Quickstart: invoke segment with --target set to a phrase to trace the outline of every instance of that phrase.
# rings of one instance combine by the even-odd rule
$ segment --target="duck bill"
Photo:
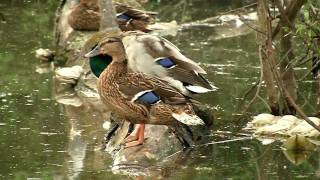
[[[98,44],[95,48],[83,56],[85,56],[87,58],[93,57],[97,56],[101,54],[100,51],[100,47]]]

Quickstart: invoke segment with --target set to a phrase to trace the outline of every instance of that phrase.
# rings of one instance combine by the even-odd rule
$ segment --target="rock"
[[[58,68],[55,72],[56,76],[56,79],[61,82],[63,82],[69,84],[76,84],[81,75],[83,71],[83,69],[82,67],[77,65],[78,66],[66,67],[62,68]]]
[[[285,136],[283,137],[289,136],[298,135],[306,137],[315,138],[319,137],[320,136],[320,132],[319,131],[315,129],[304,120],[296,117],[292,115],[286,115],[281,117],[270,115],[272,114],[267,114],[263,113],[265,114],[260,114],[256,116],[254,116],[252,121],[248,123],[244,130],[248,130],[253,131],[255,136],[259,136],[258,137],[262,135],[270,137],[279,136]],[[317,125],[320,125],[320,119],[315,117],[309,117],[309,119]]]
[[[41,49],[37,49],[35,52],[35,57],[40,60],[43,61],[50,62],[48,61],[53,61],[54,55],[54,51],[52,51],[48,49],[47,49],[39,48]]]
[[[320,132],[319,132],[313,128],[310,124],[305,121],[302,121],[295,127],[288,132],[289,135],[294,135],[298,134],[309,137],[316,137],[320,135]],[[315,117],[310,117],[308,118],[318,126],[320,125],[320,119]]]
[[[179,151],[182,147],[179,141],[174,136],[170,131],[167,126],[146,125],[146,129],[145,133],[146,139],[143,145],[129,148],[125,149],[122,148],[114,154],[114,160],[112,170],[115,173],[135,175],[150,175],[154,173],[151,167],[154,167],[161,163],[164,163],[167,157],[173,153]]]
[[[264,113],[253,117],[253,120],[251,124],[255,126],[260,126],[264,125],[271,124],[276,120],[279,118],[275,118],[277,117],[271,114]]]

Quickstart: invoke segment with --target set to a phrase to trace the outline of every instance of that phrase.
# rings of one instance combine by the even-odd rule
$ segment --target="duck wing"
[[[122,77],[118,79],[117,83],[119,88],[119,90],[124,97],[134,103],[139,103],[148,106],[155,104],[161,101],[167,104],[186,104],[190,100],[182,94],[176,89],[169,85],[165,82],[157,78],[148,76],[144,74],[140,73],[128,73],[127,75]]]
[[[146,23],[150,23],[153,17],[154,16],[158,13],[154,12],[149,12],[140,10],[132,7],[125,4],[123,4],[115,2],[114,4],[117,14],[118,19],[122,19],[126,21],[128,21],[131,19],[139,20],[141,21],[145,21]]]
[[[160,105],[160,109],[162,108],[166,112],[171,109],[177,109],[173,106],[178,105],[183,105],[181,106],[177,106],[181,108],[180,111],[171,112],[171,116],[178,121],[187,125],[203,125],[205,124],[202,119],[195,115],[193,110],[189,104],[190,100],[174,88],[170,86],[165,82],[157,78],[148,76],[144,74],[140,73],[128,73],[127,75],[122,77],[118,79],[117,83],[120,91],[122,95],[129,101],[136,106],[142,106],[147,115],[150,113],[150,107],[157,104],[162,102],[166,104],[172,106]],[[159,117],[159,112],[156,116],[154,117]]]
[[[178,48],[169,41],[164,38],[140,32],[128,32],[123,35],[122,41],[126,50],[128,60],[128,64],[129,68],[134,72],[142,72],[151,75],[156,76],[168,82],[173,86],[177,88],[186,95],[190,91],[194,93],[202,93],[210,91],[217,89],[207,81],[201,74],[206,74],[206,72],[196,63],[182,54]]]

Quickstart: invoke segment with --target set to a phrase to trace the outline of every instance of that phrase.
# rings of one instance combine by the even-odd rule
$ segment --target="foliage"
[[[297,22],[296,27],[296,35],[298,40],[302,41],[307,50],[307,52],[305,52],[305,58],[301,60],[303,60],[303,62],[307,62],[311,60],[315,61],[314,57],[318,57],[317,60],[320,56],[320,2],[316,0],[311,0],[306,3],[307,4],[303,7],[301,16],[300,21]],[[316,68],[318,62],[313,62],[313,69]]]

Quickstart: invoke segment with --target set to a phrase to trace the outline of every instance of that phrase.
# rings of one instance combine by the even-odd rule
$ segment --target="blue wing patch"
[[[173,68],[176,64],[168,57],[162,57],[164,58],[160,58],[156,59],[156,63],[157,63],[163,67],[168,68]]]
[[[160,101],[160,96],[158,96],[155,92],[151,91],[147,92],[146,92],[139,96],[136,100],[137,101],[138,101],[144,104],[151,105],[156,103]]]
[[[123,20],[129,21],[129,20],[133,18],[129,16],[123,13],[124,14],[121,14],[117,15],[117,18]]]

